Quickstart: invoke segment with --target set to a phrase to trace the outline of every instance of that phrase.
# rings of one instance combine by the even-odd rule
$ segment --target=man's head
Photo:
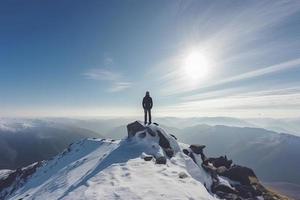
[[[150,96],[150,92],[148,91],[146,91],[146,96]]]

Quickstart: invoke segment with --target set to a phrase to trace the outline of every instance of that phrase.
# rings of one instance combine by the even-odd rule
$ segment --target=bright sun
[[[201,52],[197,51],[193,51],[191,52],[185,56],[183,63],[183,68],[186,78],[190,80],[190,81],[194,83],[200,81],[204,79],[208,76],[209,68],[209,63],[206,57]]]

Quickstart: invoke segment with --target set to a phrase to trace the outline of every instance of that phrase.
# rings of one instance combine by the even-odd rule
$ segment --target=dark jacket
[[[144,109],[148,110],[152,109],[153,103],[152,98],[148,95],[146,95],[143,99],[143,100],[142,104]]]

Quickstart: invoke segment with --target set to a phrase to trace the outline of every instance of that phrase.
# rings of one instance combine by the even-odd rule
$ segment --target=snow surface
[[[212,180],[209,175],[188,156],[182,153],[182,149],[188,146],[184,144],[180,144],[172,137],[167,134],[160,128],[154,125],[148,126],[155,132],[158,128],[168,139],[171,146],[175,151],[175,156],[168,160],[166,165],[155,164],[155,160],[145,161],[141,158],[147,155],[152,155],[155,157],[163,156],[164,152],[158,143],[159,139],[158,136],[153,137],[148,134],[146,136],[141,133],[137,133],[135,137],[116,141],[99,139],[86,139],[72,145],[61,154],[46,162],[30,177],[22,187],[17,189],[9,196],[5,199],[20,199],[24,200],[35,199],[35,200],[42,199],[72,200],[77,199],[99,200],[122,199],[127,200],[144,199],[148,200],[171,199],[182,200],[187,199],[208,200],[217,198],[211,195],[206,188],[210,188]],[[184,173],[188,175],[187,178],[179,179],[179,173]],[[196,159],[201,159],[196,155]]]

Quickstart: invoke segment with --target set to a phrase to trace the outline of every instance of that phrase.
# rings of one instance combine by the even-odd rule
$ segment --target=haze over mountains
[[[43,119],[44,120],[16,119],[2,119],[0,123],[0,169],[14,169],[26,166],[34,162],[51,158],[59,153],[71,143],[87,137],[104,137],[99,134],[90,130],[74,126],[56,122]]]
[[[253,168],[262,181],[273,183],[278,186],[277,182],[281,182],[280,187],[286,190],[290,189],[289,185],[294,184],[292,188],[298,188],[297,185],[300,185],[300,175],[297,170],[300,168],[300,137],[290,134],[283,134],[261,128],[252,128],[262,124],[258,127],[266,126],[284,130],[298,130],[297,119],[288,119],[284,120],[272,119],[251,119],[245,120],[225,117],[181,118],[166,117],[154,119],[166,130],[177,136],[180,141],[187,143],[195,143],[207,145],[207,152],[209,156],[226,155],[237,163]],[[60,152],[70,144],[83,138],[90,137],[94,137],[118,139],[126,137],[126,125],[133,118],[92,119],[47,118],[49,119],[2,119],[0,125],[0,140],[1,144],[0,169],[14,169],[18,167],[25,166],[36,161],[48,159]]]
[[[20,200],[47,199],[52,200],[82,199],[94,200],[98,199],[125,200],[151,199],[159,200],[172,199],[176,200],[193,199],[211,200],[224,199],[230,200],[243,199],[289,200],[287,198],[264,187],[253,170],[245,166],[240,166],[225,157],[207,157],[203,152],[204,145],[191,145],[183,143],[167,132],[157,124],[145,125],[140,122],[136,121],[127,125],[128,135],[121,140],[117,140],[94,138],[83,139],[71,145],[61,153],[49,160],[35,163],[24,168],[12,171],[0,171],[0,199],[7,200]]]

